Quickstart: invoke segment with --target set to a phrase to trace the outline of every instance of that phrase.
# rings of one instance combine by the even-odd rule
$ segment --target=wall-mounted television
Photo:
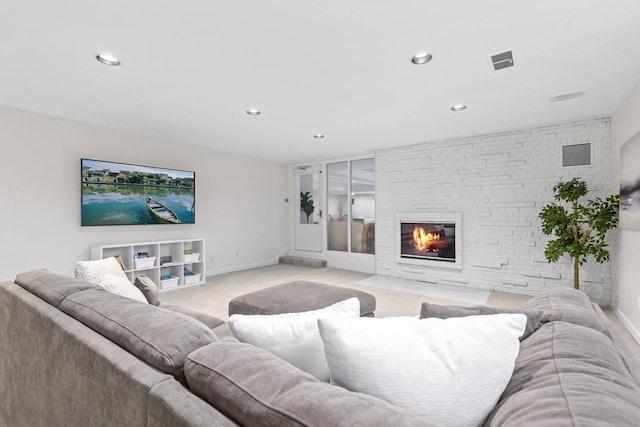
[[[195,224],[195,172],[157,167],[89,159],[82,158],[81,163],[81,226],[164,224]]]

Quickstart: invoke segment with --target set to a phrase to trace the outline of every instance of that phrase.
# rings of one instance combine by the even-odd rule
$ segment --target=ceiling
[[[368,1],[272,0],[205,1],[129,0],[4,1],[0,18],[0,104],[198,145],[293,164],[371,153],[377,149],[611,115],[640,78],[640,0],[550,0]],[[490,56],[512,49],[515,66],[495,72]],[[123,63],[118,67],[105,66],[94,59],[102,51],[116,55]],[[430,52],[434,58],[426,65],[412,65],[411,57],[422,50]],[[550,97],[586,90],[585,97],[551,103]],[[468,105],[466,111],[452,112],[450,106],[460,103]],[[248,108],[260,109],[259,117],[246,114]],[[315,133],[325,134],[325,139],[314,139]]]

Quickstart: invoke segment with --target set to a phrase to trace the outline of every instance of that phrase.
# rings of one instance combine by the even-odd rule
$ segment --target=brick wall
[[[442,141],[380,151],[376,153],[376,274],[445,284],[531,295],[548,288],[573,286],[573,272],[570,259],[566,256],[557,263],[548,263],[544,256],[544,248],[549,237],[543,235],[537,216],[543,206],[553,200],[553,187],[557,182],[577,176],[587,181],[590,192],[587,197],[606,197],[610,191],[610,119],[606,118],[560,124],[497,134]],[[396,263],[395,212],[437,212],[461,212],[462,216],[462,270],[401,264]],[[581,267],[581,287],[596,303],[609,304],[611,299],[610,263],[598,264],[591,260]],[[561,158],[563,144],[592,143],[592,166],[562,168]]]

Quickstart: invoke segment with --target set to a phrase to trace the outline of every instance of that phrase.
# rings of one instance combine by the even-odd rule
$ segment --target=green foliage
[[[301,199],[300,200],[300,204],[301,208],[305,213],[307,217],[307,223],[309,222],[309,218],[313,213],[315,209],[314,204],[311,193],[307,192],[303,193],[301,191],[300,195]]]
[[[605,239],[607,231],[615,228],[618,223],[617,213],[619,206],[619,194],[612,195],[603,200],[597,197],[583,204],[579,204],[579,199],[588,193],[586,182],[574,177],[571,181],[557,183],[553,188],[555,200],[568,204],[568,209],[559,203],[552,203],[544,207],[539,215],[542,225],[542,230],[545,235],[555,235],[556,239],[549,241],[545,249],[545,255],[548,261],[557,262],[562,255],[567,254],[574,259],[574,287],[579,289],[579,266],[585,263],[591,255],[599,264],[608,261],[610,256]]]

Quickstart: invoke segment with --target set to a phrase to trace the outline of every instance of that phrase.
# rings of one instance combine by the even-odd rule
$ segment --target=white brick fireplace
[[[546,262],[544,248],[548,238],[542,234],[537,216],[542,207],[553,200],[552,187],[559,181],[578,176],[586,181],[591,191],[588,197],[608,196],[610,187],[610,119],[596,119],[482,136],[434,142],[376,152],[376,270],[377,274],[436,283],[532,295],[546,288],[572,285],[572,270],[568,258],[556,264]],[[462,252],[457,269],[435,261],[414,263],[398,258],[398,215],[406,212],[430,215],[455,212],[461,215],[461,243],[456,249]],[[600,264],[590,261],[581,268],[581,287],[595,302],[608,304],[611,298],[610,263]],[[562,145],[592,143],[592,166],[561,167]]]

